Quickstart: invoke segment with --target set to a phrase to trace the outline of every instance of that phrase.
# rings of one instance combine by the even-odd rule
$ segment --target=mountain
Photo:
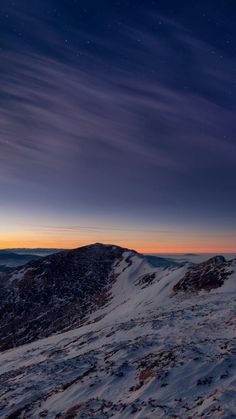
[[[83,247],[79,249],[60,252],[27,264],[11,273],[2,280],[0,300],[0,348],[6,348],[34,340],[71,327],[81,325],[92,311],[109,301],[109,290],[116,277],[112,268],[114,264],[120,260],[126,251],[127,257],[133,253],[116,246],[97,245]]]
[[[11,249],[5,249],[5,251],[9,251],[20,255],[24,254],[40,256],[45,256],[62,251],[65,249],[49,248],[13,248]]]
[[[215,256],[206,261],[203,262],[190,268],[180,282],[174,286],[174,291],[190,291],[190,292],[202,290],[210,290],[222,286],[227,278],[233,273],[232,265],[234,265],[234,261],[228,261],[222,256]]]
[[[87,246],[73,250],[63,251],[29,263],[19,268],[2,278],[0,292],[0,349],[7,349],[40,338],[48,336],[56,332],[79,326],[89,319],[89,314],[110,301],[110,290],[117,277],[115,266],[125,257],[126,269],[132,265],[134,255],[149,271],[140,280],[144,287],[155,279],[154,269],[158,267],[169,268],[178,266],[177,263],[165,261],[163,258],[144,256],[133,251],[112,245],[98,244]]]
[[[13,251],[4,250],[0,250],[0,270],[2,267],[3,271],[6,267],[10,268],[20,266],[25,264],[30,261],[35,260],[39,258],[39,256],[31,254],[25,253],[20,254],[12,252]]]
[[[61,251],[63,249],[43,248],[36,248],[32,249],[26,248],[16,248],[12,249],[0,249],[0,277],[2,277],[3,273],[8,272],[12,272],[13,268],[21,266],[31,261],[39,259],[39,257],[42,257],[56,253]]]
[[[235,300],[236,296],[236,260],[226,261],[221,255],[199,264],[173,264],[158,260],[154,261],[134,251],[111,245],[96,244],[78,249],[63,252],[32,262],[3,277],[1,292],[0,339],[2,349],[7,349],[0,354],[0,416],[6,418],[111,418],[206,418],[233,418],[236,414],[235,400],[236,396],[236,334]]]

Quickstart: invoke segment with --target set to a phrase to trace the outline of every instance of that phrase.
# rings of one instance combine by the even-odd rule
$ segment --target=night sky
[[[29,246],[74,247],[97,241],[119,244],[147,252],[218,251],[236,252],[236,42],[236,4],[234,0],[215,1],[177,0],[144,1],[62,0],[1,0],[0,9],[0,202],[0,247]]]

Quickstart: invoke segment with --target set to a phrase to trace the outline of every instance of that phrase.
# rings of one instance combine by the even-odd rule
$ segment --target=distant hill
[[[26,253],[18,254],[12,251],[4,250],[0,250],[0,271],[2,271],[6,269],[4,268],[9,268],[21,266],[31,261],[39,259],[41,257],[34,254],[30,254]]]
[[[186,253],[182,256],[198,256],[198,254],[194,253]]]
[[[42,257],[48,256],[56,253],[61,251],[63,249],[47,248],[12,248],[10,249],[4,249],[0,250],[0,274],[11,271],[13,267],[14,268],[19,267],[29,262],[37,260]]]
[[[11,248],[9,249],[5,249],[2,251],[12,252],[20,255],[24,254],[23,255],[27,254],[28,255],[45,256],[59,252],[65,249],[51,248]]]

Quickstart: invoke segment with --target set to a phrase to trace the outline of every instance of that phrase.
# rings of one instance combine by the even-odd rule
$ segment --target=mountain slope
[[[97,244],[70,251],[60,252],[30,263],[14,271],[3,279],[0,291],[0,348],[4,349],[34,340],[37,338],[47,336],[55,332],[64,330],[69,327],[79,325],[85,320],[87,315],[98,307],[106,303],[109,298],[109,287],[115,278],[111,267],[125,254],[125,249],[114,246],[106,246]]]
[[[118,275],[115,270],[115,266],[122,260],[124,264],[124,269],[130,270],[132,264],[135,259],[147,267],[147,273],[151,272],[152,278],[147,274],[142,280],[144,286],[151,281],[155,276],[154,270],[160,269],[177,268],[178,264],[166,261],[164,263],[162,258],[152,258],[150,263],[149,258],[127,249],[111,245],[104,245],[98,244],[82,247],[78,249],[60,252],[27,264],[11,273],[1,280],[0,297],[0,349],[7,349],[24,343],[78,326],[89,320],[89,316],[99,308],[109,302],[111,285],[117,280]],[[120,280],[118,286],[122,286]]]
[[[108,287],[103,288],[108,296],[105,304],[98,305],[87,315],[81,327],[2,352],[0,356],[0,410],[0,416],[7,418],[78,418],[158,418],[193,417],[230,418],[236,415],[235,403],[236,391],[236,312],[235,308],[236,288],[236,260],[229,262],[229,274],[218,287],[196,289],[195,285],[184,288],[180,286],[194,267],[193,265],[167,266],[155,266],[144,257],[135,252],[113,246],[104,247],[96,245],[83,250],[86,272],[90,272],[92,266],[102,270],[105,254],[108,276],[102,277]],[[219,264],[216,260],[208,262],[217,282]],[[203,279],[207,271],[205,265],[198,265],[198,275]],[[94,256],[95,250],[97,263],[87,261],[88,254]],[[64,255],[58,266],[64,266],[68,256]],[[10,278],[13,283],[18,279]],[[220,264],[227,262],[219,260]]]

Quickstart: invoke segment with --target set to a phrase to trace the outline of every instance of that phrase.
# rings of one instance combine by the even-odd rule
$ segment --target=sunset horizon
[[[231,4],[215,6],[213,13],[210,0],[193,7],[185,0],[178,4],[174,0],[138,2],[135,8],[129,0],[102,1],[100,11],[94,1],[74,0],[69,3],[37,0],[29,8],[26,1],[16,1],[13,6],[7,0],[3,0],[3,8],[1,60],[0,175],[0,248],[13,247],[49,247],[72,248],[99,241],[117,244],[143,252],[236,252],[236,205],[235,182],[236,152],[235,85],[234,8]]]
[[[193,244],[188,243],[182,248],[180,243],[177,247],[165,246],[167,247],[162,246],[158,247],[143,246],[130,240],[131,241],[119,240],[119,239],[111,241],[105,239],[101,240],[97,238],[89,240],[76,240],[71,242],[69,241],[58,240],[42,241],[33,240],[27,241],[4,241],[0,243],[0,249],[2,250],[23,249],[28,250],[38,248],[45,249],[72,250],[81,247],[91,245],[95,243],[102,243],[108,245],[115,245],[134,250],[140,253],[155,254],[187,254],[191,253],[206,254],[236,254],[236,247],[227,247],[228,245],[224,247],[211,246],[207,247],[197,247],[195,240]]]

